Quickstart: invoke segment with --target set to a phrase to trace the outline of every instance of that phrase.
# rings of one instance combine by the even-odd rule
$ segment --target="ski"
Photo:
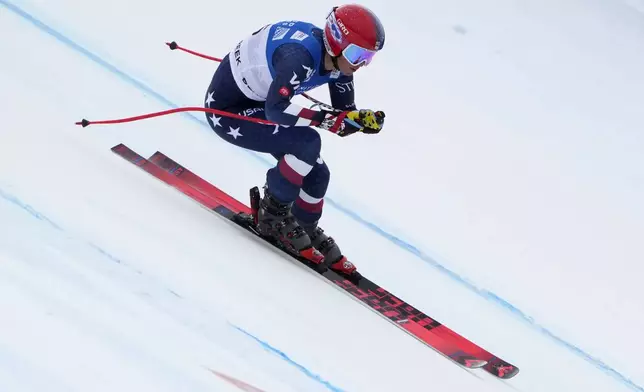
[[[259,235],[254,229],[253,210],[186,168],[160,152],[154,154],[147,160],[123,144],[112,147],[113,152],[186,195],[204,207],[235,224],[284,252],[297,262],[351,296],[415,338],[463,367],[471,369],[481,368],[496,377],[507,379],[513,377],[519,372],[519,368],[495,356],[464,337],[458,334],[363,276],[353,277],[343,276],[329,269],[323,269],[303,258],[295,256],[282,247],[277,241],[273,242]],[[259,195],[259,191],[256,187],[251,190],[251,207]]]

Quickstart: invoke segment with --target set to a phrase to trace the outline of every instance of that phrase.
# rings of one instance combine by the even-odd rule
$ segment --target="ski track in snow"
[[[613,368],[574,344],[559,337],[528,315],[499,296],[480,287],[436,261],[411,244],[390,233],[345,207],[338,201],[327,199],[329,204],[360,224],[379,234],[384,238],[409,252],[443,273],[446,276],[486,299],[502,307],[521,319],[537,331],[625,385],[635,390],[644,391],[644,389]],[[29,22],[44,33],[49,34],[63,44],[86,57],[120,78],[125,82],[147,94],[169,107],[178,107],[173,102],[113,65],[103,60],[88,49],[83,47],[32,15],[22,10],[12,2],[0,0],[0,4]],[[13,195],[0,188],[0,197],[7,202],[21,209],[48,226],[66,236],[68,240],[80,242],[84,246],[95,251],[110,261],[126,267],[126,264],[109,252],[90,242],[86,242],[82,239],[67,236],[64,229],[29,205]],[[297,368],[304,374],[332,391],[342,391],[340,389],[297,362],[293,361],[289,356],[240,327],[232,325],[232,327],[251,339],[256,341],[263,347]],[[22,362],[18,353],[11,353],[0,349],[0,354],[6,357],[0,357],[0,362],[13,365],[13,371],[20,372]],[[34,387],[51,383],[56,384],[56,379],[48,380],[47,375],[43,375],[44,379],[33,380]],[[154,362],[154,358],[148,357],[142,352],[133,351],[131,355],[143,358],[143,362]],[[157,287],[156,290],[164,290],[165,294],[169,294],[177,300],[182,297],[170,289]],[[206,126],[205,122],[190,114],[182,114],[189,119]],[[248,153],[268,166],[268,161],[253,153]],[[100,329],[98,325],[87,324],[88,328]],[[159,367],[163,368],[163,363],[156,363]],[[169,366],[165,371],[172,371]],[[88,322],[79,319],[80,323]],[[47,301],[46,297],[40,300]],[[116,343],[118,339],[112,339]]]
[[[254,340],[258,343],[264,348],[268,351],[275,354],[288,363],[294,366],[298,369],[308,377],[318,382],[323,385],[330,390],[334,392],[344,392],[343,390],[337,387],[333,386],[330,382],[325,380],[320,376],[314,373],[310,370],[291,359],[287,354],[272,346],[266,342],[253,335],[241,328],[236,326],[232,326],[238,330],[245,335]]]
[[[175,302],[182,299],[181,295],[168,288],[164,287],[144,276],[139,270],[134,270],[121,260],[98,246],[81,238],[70,235],[59,225],[40,212],[32,206],[0,188],[0,198],[27,213],[64,237],[63,241],[86,247],[93,250],[111,262],[130,270],[129,272],[117,271],[108,268],[108,274],[113,275],[113,280],[117,284],[134,280],[134,284],[140,286],[137,290],[143,296],[147,298],[162,298],[166,301]],[[243,336],[247,337],[260,344],[262,348],[299,370],[302,374],[333,392],[342,392],[342,389],[334,385],[303,365],[295,361],[283,352],[238,326],[226,322],[231,328],[240,332]],[[0,345],[0,364],[9,367],[8,374],[18,374],[29,367],[24,365],[19,353],[13,353]],[[163,369],[163,375],[174,371],[171,367],[167,367],[142,351],[125,347],[131,351],[131,357],[138,358],[144,364],[152,363]],[[44,372],[39,372],[39,378],[33,380],[35,386],[44,385],[59,385],[59,390],[66,390],[64,384],[50,377]],[[77,324],[83,325],[85,329],[101,332],[102,326],[98,323],[94,323],[69,313],[75,319]],[[123,342],[122,338],[110,335],[110,331],[104,330],[104,338],[116,345]],[[52,300],[39,293],[39,288],[32,287],[34,296],[41,302],[46,303]],[[185,312],[178,309],[167,309],[166,311],[178,320],[186,320],[185,314],[174,315],[178,312]],[[69,286],[77,285],[84,280],[74,276],[70,276],[65,278]],[[64,257],[64,253],[57,246],[49,248],[51,252],[57,253]],[[83,292],[95,293],[89,282],[84,288]],[[203,334],[208,334],[207,330],[191,324],[191,329],[202,330]],[[195,386],[189,390],[207,390],[205,386]],[[155,300],[155,306],[163,307],[164,301]],[[15,276],[6,283],[14,283],[20,279]],[[21,286],[26,288],[30,285],[28,281],[22,281]],[[65,308],[64,302],[58,302],[57,309]],[[206,313],[206,309],[199,309],[199,313]],[[30,264],[24,258],[21,263]],[[52,268],[51,273],[57,273],[56,269]],[[182,302],[181,307],[188,306]],[[34,387],[33,390],[43,389]],[[0,259],[4,256],[0,252]]]

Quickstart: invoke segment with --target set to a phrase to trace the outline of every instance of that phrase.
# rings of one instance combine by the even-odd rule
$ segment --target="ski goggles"
[[[361,47],[354,44],[350,44],[344,49],[342,53],[346,60],[353,66],[358,66],[362,64],[367,65],[371,62],[377,51],[365,49]]]

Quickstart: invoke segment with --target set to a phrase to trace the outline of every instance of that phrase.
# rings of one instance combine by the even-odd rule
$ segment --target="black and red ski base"
[[[298,257],[289,252],[277,241],[272,241],[259,235],[254,228],[253,210],[252,205],[257,199],[259,193],[256,187],[251,190],[251,207],[245,205],[158,151],[147,160],[123,144],[112,147],[112,151],[162,181],[180,191],[210,210],[235,223],[240,227],[278,248],[311,270],[391,322],[398,327],[443,355],[464,367],[472,369],[481,368],[495,376],[504,379],[512,378],[519,372],[519,368],[497,357],[433,319],[411,305],[393,295],[375,283],[361,275],[343,276],[327,268],[322,268],[302,257]]]

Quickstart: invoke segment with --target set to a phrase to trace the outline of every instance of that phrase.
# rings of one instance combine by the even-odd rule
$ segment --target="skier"
[[[332,132],[343,137],[356,133],[376,134],[383,128],[384,112],[369,110],[357,110],[354,100],[353,73],[370,63],[376,52],[383,48],[385,36],[382,24],[373,12],[363,6],[353,4],[335,7],[328,15],[324,30],[303,21],[285,21],[267,25],[240,42],[225,57],[215,72],[205,97],[205,106],[254,118],[266,119],[279,125],[265,125],[228,117],[207,115],[207,120],[215,132],[226,141],[243,148],[271,154],[278,160],[276,166],[268,170],[264,192],[258,212],[258,229],[262,235],[278,239],[293,251],[317,263],[325,262],[331,269],[349,275],[357,269],[344,255],[336,243],[318,225],[330,176],[329,169],[320,155],[321,139],[314,127]],[[328,83],[332,107],[338,110],[313,110],[301,107],[291,101],[293,96]]]

